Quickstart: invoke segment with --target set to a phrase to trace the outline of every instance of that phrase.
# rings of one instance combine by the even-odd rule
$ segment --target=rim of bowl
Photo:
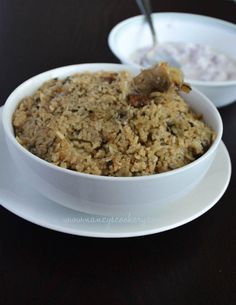
[[[96,65],[101,66],[101,70],[96,71],[102,71],[104,65],[109,65],[114,67],[123,67],[132,73],[133,67],[128,65],[122,64],[96,63],[89,64],[82,64],[70,65],[52,69],[36,75],[30,78],[22,83],[17,87],[13,91],[8,97],[4,105],[3,109],[2,118],[3,128],[6,136],[16,148],[21,150],[24,154],[38,163],[64,173],[68,175],[73,175],[86,178],[93,179],[103,180],[120,181],[135,181],[140,180],[159,179],[163,177],[171,176],[185,171],[194,166],[195,166],[203,160],[209,157],[217,148],[221,140],[223,131],[223,125],[221,117],[217,109],[213,103],[204,95],[198,90],[192,87],[192,92],[196,93],[199,97],[199,98],[204,99],[214,113],[217,119],[217,124],[219,128],[219,132],[217,133],[216,138],[210,147],[202,156],[190,163],[179,168],[175,169],[162,173],[153,174],[149,175],[125,177],[108,176],[104,176],[91,174],[80,172],[75,171],[63,168],[38,157],[29,151],[25,148],[19,143],[17,141],[13,132],[12,120],[12,116],[14,112],[21,100],[18,100],[12,103],[11,100],[17,92],[23,88],[31,81],[38,78],[50,73],[55,72],[59,72],[58,78],[60,75],[60,71],[83,66],[91,67]],[[9,107],[13,104],[14,104],[13,110],[11,116],[9,113]],[[46,81],[54,77],[43,80]],[[88,69],[83,71],[89,71]]]
[[[141,15],[131,17],[124,20],[115,25],[111,30],[108,36],[108,44],[110,48],[114,55],[120,59],[128,64],[140,69],[144,69],[145,68],[135,63],[131,60],[123,56],[116,50],[115,37],[117,36],[120,29],[130,24],[135,22],[139,22],[145,16]],[[184,17],[187,19],[200,19],[204,21],[210,21],[211,24],[215,24],[222,25],[225,29],[227,28],[236,31],[236,24],[220,19],[213,17],[203,15],[199,14],[195,14],[176,12],[167,12],[155,13],[155,12],[151,15],[158,16],[163,16]],[[192,80],[186,78],[186,82],[188,82],[194,85],[200,86],[219,87],[236,85],[236,80],[214,81],[210,81]]]

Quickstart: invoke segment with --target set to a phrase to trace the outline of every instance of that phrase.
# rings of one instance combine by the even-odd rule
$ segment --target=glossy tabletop
[[[220,109],[224,125],[223,140],[227,147],[231,158],[233,171],[230,184],[225,194],[215,206],[202,216],[187,224],[172,230],[152,235],[141,237],[114,239],[90,238],[71,235],[50,230],[27,222],[0,206],[0,304],[24,304],[45,305],[80,304],[84,305],[99,304],[125,305],[129,304],[194,305],[236,305],[236,177],[234,171],[236,163],[236,103]],[[0,105],[3,105],[7,97],[15,87],[27,79],[41,72],[57,67],[71,64],[93,62],[119,62],[108,49],[107,36],[113,26],[122,20],[140,14],[134,0],[43,0],[39,1],[21,0],[0,0]],[[195,13],[216,17],[236,23],[236,4],[232,1],[221,0],[215,1],[153,1],[153,11],[163,12],[167,11]]]

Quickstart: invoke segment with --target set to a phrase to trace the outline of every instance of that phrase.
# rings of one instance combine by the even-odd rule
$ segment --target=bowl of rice
[[[157,205],[167,204],[191,191],[201,180],[207,172],[213,160],[222,136],[222,121],[216,108],[208,98],[184,82],[181,72],[168,66],[165,62],[141,72],[133,67],[119,64],[87,64],[75,65],[54,69],[38,75],[28,80],[15,89],[6,101],[3,111],[3,125],[7,146],[17,169],[27,183],[47,197],[62,205],[82,212],[100,215],[136,215],[154,210]]]

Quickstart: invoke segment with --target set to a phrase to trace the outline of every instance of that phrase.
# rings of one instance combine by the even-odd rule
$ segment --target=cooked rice
[[[117,73],[100,71],[95,73],[87,72],[73,75],[64,79],[53,79],[43,84],[32,96],[26,97],[20,102],[13,116],[13,124],[17,141],[32,153],[45,160],[64,168],[90,174],[110,176],[132,176],[149,175],[169,171],[183,166],[195,160],[207,151],[215,137],[214,131],[202,121],[201,116],[193,112],[178,93],[181,86],[177,86],[173,74],[169,86],[163,89],[157,87],[144,95],[140,94],[135,88],[131,74],[125,71]]]

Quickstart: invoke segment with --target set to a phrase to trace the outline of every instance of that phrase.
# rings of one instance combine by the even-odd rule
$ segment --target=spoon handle
[[[157,43],[157,38],[156,33],[154,28],[152,19],[151,15],[152,11],[151,7],[150,0],[136,0],[136,2],[140,10],[145,17],[148,23],[151,31],[153,42],[154,47]]]

